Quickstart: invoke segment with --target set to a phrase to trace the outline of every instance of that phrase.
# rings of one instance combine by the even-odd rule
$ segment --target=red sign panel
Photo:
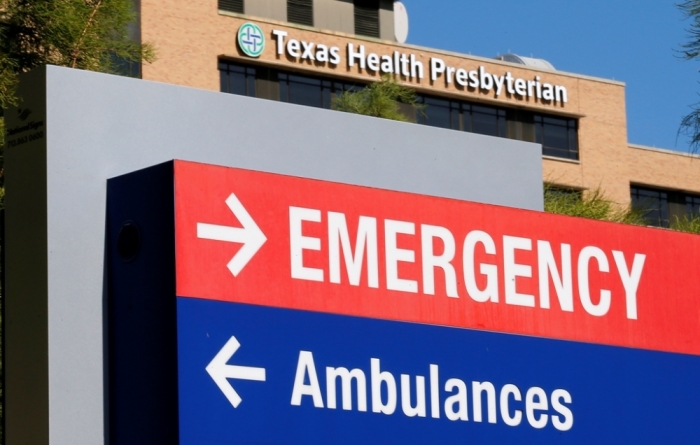
[[[440,198],[179,161],[175,163],[177,293],[182,296],[322,312],[469,328],[629,347],[700,355],[700,237],[657,229],[643,228]]]

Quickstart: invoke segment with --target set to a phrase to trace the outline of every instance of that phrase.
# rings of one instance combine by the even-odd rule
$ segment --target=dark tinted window
[[[342,82],[338,82],[289,73],[285,73],[279,72],[280,101],[290,103],[328,109],[332,108],[332,103],[335,97],[344,91],[357,89],[358,85]]]
[[[380,37],[379,14],[379,0],[354,0],[354,12],[355,34],[360,35],[379,38]]]
[[[577,120],[534,113],[529,111],[509,109],[430,96],[418,95],[416,100],[423,108],[417,112],[411,106],[399,104],[409,121],[431,126],[540,143],[545,155],[578,160],[578,145]],[[221,91],[328,109],[331,108],[335,97],[344,91],[362,88],[363,85],[281,71],[269,68],[244,65],[232,62],[221,61],[219,65],[221,76]]]
[[[460,130],[460,111],[459,104],[452,101],[435,98],[425,97],[420,97],[419,102],[423,104],[423,112],[418,115],[418,123],[435,127]]]
[[[313,77],[281,72],[278,74],[280,85],[280,101],[294,104],[327,109],[332,108],[334,98],[339,94],[346,90],[356,89],[355,85],[320,79]]]
[[[685,193],[681,191],[657,189],[648,187],[632,185],[631,188],[632,203],[634,207],[645,212],[645,217],[649,225],[665,227],[669,227],[677,219],[682,219],[686,216],[696,215],[700,214],[700,196]]]
[[[219,66],[221,86],[221,91],[234,94],[256,97],[255,81],[256,77],[256,69],[253,67],[227,63],[220,63]]]
[[[690,215],[700,215],[700,196],[696,196],[686,195],[686,213]]]
[[[645,218],[648,225],[663,227],[668,227],[670,218],[668,193],[664,191],[633,186],[631,189],[632,206],[645,212]]]
[[[287,18],[289,22],[299,24],[310,26],[314,26],[313,15],[313,0],[287,0]]]
[[[471,104],[459,101],[450,100],[427,96],[419,96],[418,101],[423,107],[418,116],[417,122],[426,125],[437,127],[464,131],[488,135],[506,137],[506,114],[504,109]]]
[[[326,96],[324,89],[325,86],[321,80],[307,77],[290,74],[279,74],[280,86],[280,101],[315,107],[325,108]]]
[[[506,127],[505,110],[489,107],[472,105],[470,114],[471,124],[471,132],[485,135],[506,137]]]
[[[220,10],[237,13],[244,13],[244,4],[243,0],[218,0],[218,9]]]
[[[264,67],[256,67],[239,64],[234,62],[220,61],[219,66],[222,92],[275,100],[302,105],[330,109],[335,97],[344,91],[361,89],[363,85],[346,82],[329,80],[315,77],[280,71]]]
[[[534,116],[535,128],[535,138],[536,142],[542,144],[544,155],[578,160],[577,123],[576,119],[568,119],[536,115]]]

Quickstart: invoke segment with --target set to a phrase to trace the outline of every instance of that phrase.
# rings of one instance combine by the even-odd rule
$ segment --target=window
[[[418,115],[417,122],[424,125],[448,129],[461,130],[461,108],[458,102],[442,99],[423,96],[419,96],[417,99],[423,106],[423,112]]]
[[[219,66],[221,86],[221,91],[229,93],[247,96],[256,97],[256,70],[254,67],[222,62]]]
[[[506,125],[505,110],[492,107],[474,105],[470,105],[470,110],[469,119],[465,118],[465,131],[486,135],[506,137]]]
[[[333,101],[336,96],[344,91],[356,89],[357,85],[289,73],[279,73],[280,97],[281,101],[295,104],[315,107],[320,108],[331,109]]]
[[[112,53],[108,56],[111,58],[114,68],[116,74],[128,77],[137,78],[141,78],[141,70],[142,66],[140,62],[128,61],[114,53]]]
[[[689,215],[700,215],[700,196],[696,196],[686,195],[686,213]]]
[[[700,214],[700,196],[688,194],[680,191],[666,190],[632,185],[631,190],[632,206],[645,212],[645,218],[648,225],[663,227],[669,227],[672,222],[677,218],[682,218],[687,215],[695,215]]]
[[[244,13],[244,5],[243,0],[218,0],[218,9],[224,11],[232,12],[237,13]]]
[[[380,38],[379,13],[379,0],[354,0],[354,12],[355,34],[365,36]]]
[[[412,107],[404,104],[399,104],[401,110],[410,121],[429,126],[540,143],[544,154],[569,159],[578,159],[577,123],[575,119],[564,118],[514,109],[509,109],[425,95],[417,95],[417,101],[424,108],[418,112]],[[246,65],[220,60],[221,91],[231,93],[275,100],[302,105],[330,109],[335,97],[344,91],[362,88],[363,85],[326,78],[309,76],[257,66]],[[688,205],[700,212],[700,201],[688,201]]]
[[[330,109],[335,97],[344,91],[358,89],[362,87],[358,84],[319,78],[271,69],[264,67],[254,67],[231,62],[221,61],[219,65],[222,92],[281,101],[301,105]]]
[[[663,227],[669,227],[669,208],[668,193],[664,191],[633,186],[631,189],[632,204],[634,208],[639,209],[643,211],[648,225]]]
[[[569,119],[536,115],[534,116],[535,128],[535,141],[543,145],[543,155],[578,160],[577,122],[575,119]]]
[[[285,102],[321,108],[330,108],[331,104],[331,82],[309,77],[290,74],[279,74],[280,84],[280,101]]]
[[[418,96],[418,102],[424,106],[422,113],[418,114],[417,122],[424,125],[501,137],[508,137],[506,110],[501,108],[472,104],[460,101],[450,100],[427,96]]]
[[[314,26],[313,15],[313,0],[287,0],[287,22],[310,26]]]

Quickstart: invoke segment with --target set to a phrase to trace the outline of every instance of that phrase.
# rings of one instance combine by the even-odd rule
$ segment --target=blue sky
[[[683,60],[678,57],[679,46],[688,39],[686,30],[690,23],[675,5],[682,0],[504,0],[494,1],[452,0],[403,0],[409,13],[410,27],[408,43],[486,57],[491,57],[507,52],[546,59],[559,70],[622,81],[626,83],[626,92],[629,142],[639,144],[688,152],[688,139],[683,136],[677,137],[680,120],[690,111],[690,106],[700,101],[700,62]]]

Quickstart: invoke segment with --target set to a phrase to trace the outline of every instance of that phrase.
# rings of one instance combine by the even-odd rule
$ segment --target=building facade
[[[396,36],[402,24],[396,21],[393,1],[383,0],[192,0],[173,3],[140,0],[140,38],[157,46],[158,60],[141,68],[144,79],[329,109],[339,92],[360,88],[387,75],[416,90],[423,105],[422,112],[407,112],[411,121],[426,125],[542,143],[544,181],[564,190],[584,191],[600,188],[606,196],[623,205],[632,204],[649,208],[648,224],[666,226],[674,217],[700,211],[700,158],[686,154],[628,144],[624,85],[620,82],[558,71],[544,61],[508,55],[497,58],[484,58],[398,43]],[[300,129],[299,138],[313,128],[312,122],[309,129]]]

